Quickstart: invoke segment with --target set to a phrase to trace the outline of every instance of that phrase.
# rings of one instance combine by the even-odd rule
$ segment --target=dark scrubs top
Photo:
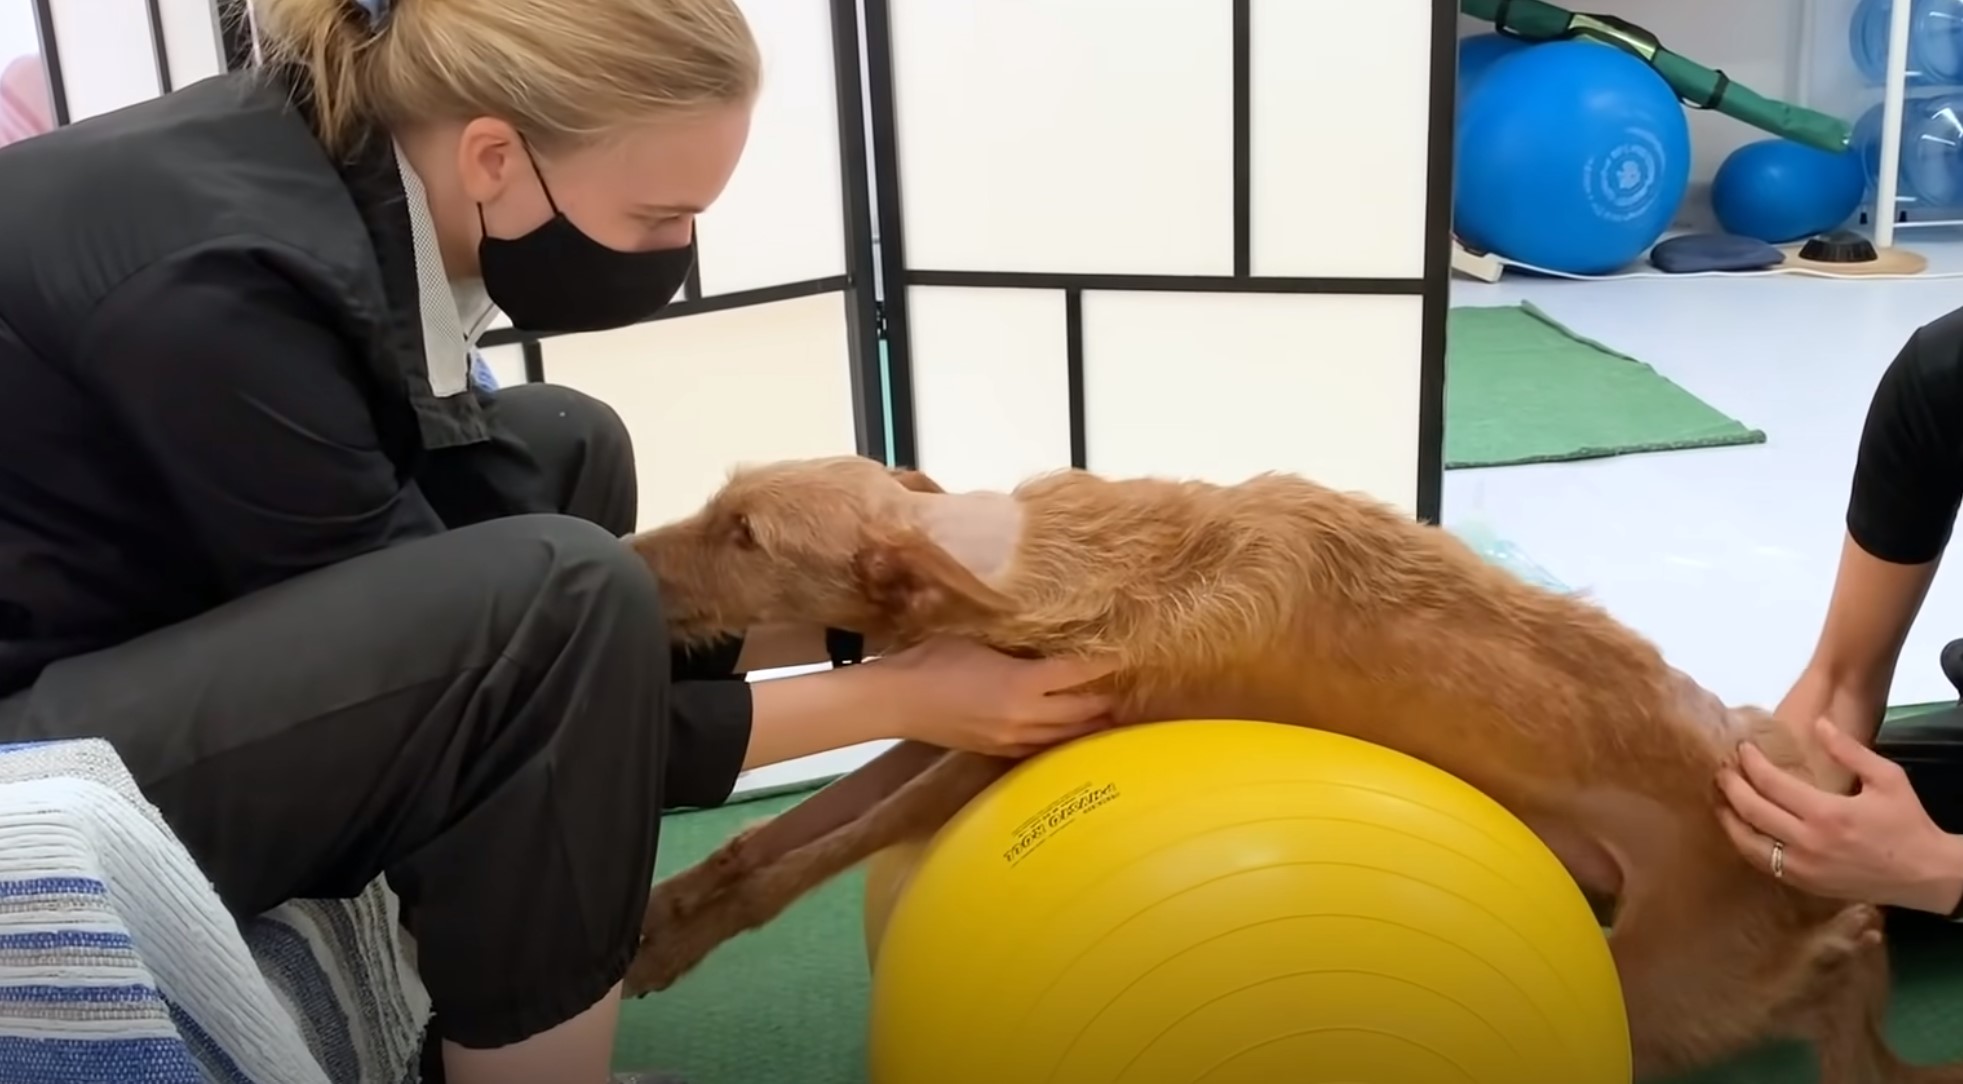
[[[1886,371],[1873,396],[1859,448],[1847,513],[1847,529],[1857,545],[1873,556],[1892,563],[1921,564],[1937,559],[1947,544],[1963,497],[1963,310],[1958,310],[1918,329]]]
[[[0,149],[0,694],[26,686],[46,664],[177,622],[268,584],[445,527],[413,483],[420,457],[430,448],[495,445],[493,430],[466,381],[441,373],[434,388],[422,330],[419,278],[400,176],[389,140],[377,138],[357,161],[338,164],[321,148],[286,82],[264,74],[212,78],[175,93]],[[497,456],[496,469],[524,469],[525,460]],[[504,487],[524,506],[524,479]]]

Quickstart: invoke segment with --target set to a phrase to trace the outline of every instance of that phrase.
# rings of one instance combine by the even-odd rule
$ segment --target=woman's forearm
[[[1963,897],[1963,836],[1943,834],[1920,864],[1924,873],[1915,894],[1902,900],[1903,905],[1935,914],[1944,915],[1954,913]]]
[[[901,737],[891,691],[885,687],[884,671],[877,667],[855,666],[822,672],[753,682],[751,733],[743,768],[747,770],[870,741]]]
[[[1775,714],[1788,722],[1804,726],[1823,716],[1833,721],[1838,728],[1865,744],[1872,744],[1884,713],[1890,675],[1850,672],[1815,663],[1807,668],[1775,710]]]

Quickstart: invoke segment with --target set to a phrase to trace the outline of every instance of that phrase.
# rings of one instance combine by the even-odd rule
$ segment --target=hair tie
[[[379,28],[387,19],[393,6],[393,0],[353,0],[354,4],[367,13],[371,27]]]

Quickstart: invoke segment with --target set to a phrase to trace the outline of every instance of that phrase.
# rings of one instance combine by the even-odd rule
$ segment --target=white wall
[[[1804,21],[1802,10],[1814,0],[1589,0],[1563,4],[1569,9],[1620,16],[1655,33],[1666,46],[1698,62],[1725,71],[1732,79],[1766,95],[1793,102],[1801,96],[1800,34]],[[1725,157],[1738,147],[1770,135],[1712,111],[1690,110],[1694,160],[1691,192],[1681,216],[1688,224],[1709,224],[1708,184]],[[1832,55],[1845,58],[1846,26],[1834,20],[1819,31],[1840,50]],[[1461,33],[1467,35],[1491,32],[1492,24],[1462,17]]]
[[[31,5],[24,0],[12,0],[6,3],[0,3],[0,69],[19,56],[39,53],[39,44],[35,19]]]

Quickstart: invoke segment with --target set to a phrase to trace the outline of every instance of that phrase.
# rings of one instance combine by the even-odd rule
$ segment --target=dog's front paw
[[[631,997],[639,997],[651,991],[665,988],[674,978],[669,976],[664,982],[656,961],[657,947],[663,938],[685,926],[686,897],[675,890],[675,878],[655,886],[643,914],[639,943],[624,982],[624,993]]]
[[[693,969],[730,935],[717,920],[717,911],[707,910],[684,915],[671,899],[663,899],[658,891],[657,898],[650,903],[641,943],[629,967],[623,989],[626,996],[639,997],[650,992],[667,990]]]
[[[644,940],[631,962],[623,983],[623,996],[630,998],[640,998],[650,993],[664,991],[680,978],[685,969],[677,969],[659,952],[659,940]]]
[[[1810,938],[1814,964],[1821,968],[1833,968],[1861,953],[1881,945],[1883,940],[1884,920],[1881,910],[1873,905],[1863,903],[1848,905],[1825,922]]]

